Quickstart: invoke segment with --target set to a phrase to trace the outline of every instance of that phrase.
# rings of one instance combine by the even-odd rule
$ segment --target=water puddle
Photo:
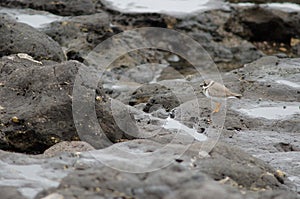
[[[226,7],[228,4],[221,0],[172,0],[129,0],[104,0],[103,2],[110,8],[118,10],[122,12],[147,13],[156,13],[179,14],[189,14],[194,12],[210,10],[220,8],[226,9]],[[281,10],[286,11],[300,11],[300,5],[293,3],[264,3],[259,6],[268,8]],[[247,6],[254,6],[254,3],[238,3],[230,5]]]
[[[189,14],[193,12],[202,11],[212,9],[218,7],[222,7],[226,4],[219,0],[177,0],[150,0],[152,1],[146,0],[105,0],[104,3],[108,6],[123,12],[147,13],[161,13],[176,14],[174,13],[181,14]]]
[[[247,109],[239,109],[239,111],[248,115],[255,118],[262,117],[271,120],[275,120],[284,119],[288,117],[292,116],[295,114],[300,114],[300,105],[292,105],[290,106],[282,106],[258,107]]]
[[[282,3],[268,3],[260,4],[260,7],[267,8],[275,9],[289,12],[298,11],[300,11],[300,5],[295,3],[291,3],[286,2]],[[249,7],[257,5],[254,3],[250,3],[246,2],[248,3],[237,3],[232,5],[236,5],[244,7]]]
[[[135,82],[118,81],[116,84],[111,83],[107,83],[103,84],[103,88],[106,89],[111,89],[115,91],[124,92],[129,91],[133,91],[140,87],[141,86],[143,85]]]
[[[269,7],[275,9],[291,11],[300,11],[300,5],[295,3],[289,3],[285,2],[287,3],[273,3],[265,4]]]
[[[14,9],[4,8],[0,8],[0,14],[6,14],[11,17],[16,19],[19,22],[21,22],[29,25],[35,28],[41,28],[47,24],[51,23],[51,22],[59,20],[63,18],[64,17],[59,16],[43,11],[37,11],[29,9]]]
[[[287,80],[277,80],[276,83],[287,85],[287,86],[295,88],[300,88],[300,84],[295,83]]]
[[[176,130],[180,134],[186,134],[191,136],[195,139],[199,141],[205,141],[208,137],[200,132],[199,134],[195,128],[190,128],[179,121],[173,119],[169,116],[165,119],[159,118],[151,115],[151,114],[136,110],[129,105],[125,106],[120,106],[118,101],[112,101],[112,105],[113,109],[112,112],[114,116],[118,110],[124,113],[129,113],[134,116],[135,119],[132,122],[132,118],[125,115],[119,116],[114,118],[120,129],[128,133],[133,132],[139,131],[139,135],[136,137],[143,138],[149,138],[155,136],[160,130],[162,128],[169,130]],[[143,129],[145,130],[140,131],[137,129]],[[139,122],[134,121],[138,120]],[[134,136],[136,135],[131,135]],[[136,127],[137,124],[137,128]]]
[[[184,125],[178,121],[173,119],[169,117],[165,120],[163,127],[163,128],[167,129],[171,129],[182,130],[186,133],[190,135],[194,138],[199,141],[203,141],[207,140],[207,136],[203,135],[205,134],[198,133],[196,129],[187,127],[188,126]]]

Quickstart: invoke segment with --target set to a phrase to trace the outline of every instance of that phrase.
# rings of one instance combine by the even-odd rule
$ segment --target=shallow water
[[[148,13],[156,13],[181,14],[189,14],[195,12],[208,10],[216,8],[225,7],[227,3],[221,0],[104,0],[103,2],[108,6],[112,8],[123,12]]]
[[[189,14],[195,12],[208,10],[218,8],[225,8],[231,4],[222,0],[162,0],[104,0],[105,4],[114,9],[124,12],[133,12],[140,13],[144,12],[157,13],[180,14]],[[293,3],[268,3],[259,5],[263,7],[268,7],[268,8],[281,10],[289,12],[296,11],[300,11],[300,5]],[[256,4],[252,3],[238,3],[231,5],[244,6],[252,6]]]
[[[290,87],[296,88],[300,88],[300,84],[296,83],[286,80],[277,80],[276,82],[280,84],[282,84],[286,85]]]
[[[300,5],[293,3],[263,3],[265,4],[260,4],[261,7],[269,8],[274,9],[281,10],[289,12],[298,11],[300,11]],[[246,7],[250,6],[254,6],[256,4],[254,3],[238,3],[234,5]]]
[[[202,12],[208,10],[217,9],[221,8],[226,10],[230,5],[243,6],[253,6],[255,3],[243,3],[231,4],[222,0],[156,0],[103,0],[104,4],[109,7],[123,12],[144,13],[164,13],[176,15],[180,16],[197,12]],[[35,28],[40,28],[54,21],[62,19],[63,17],[49,13],[50,12],[31,10],[33,9],[18,9],[4,8],[0,7],[0,14],[6,14],[18,20],[17,21],[25,23]],[[268,3],[266,4],[260,4],[261,7],[268,7],[272,9],[277,9],[287,11],[287,12],[300,11],[300,5],[293,3]]]
[[[239,111],[248,115],[255,118],[262,117],[267,119],[272,120],[284,119],[292,116],[295,114],[300,114],[300,105],[292,105],[290,106],[276,106],[262,107],[258,107],[247,109],[239,109]]]
[[[114,7],[129,12],[163,12],[167,11],[176,12],[192,12],[206,7],[205,5],[210,1],[208,0],[200,0],[202,1],[196,0],[150,0],[152,1],[146,0],[105,0],[108,2]]]
[[[25,23],[35,28],[41,28],[47,24],[51,23],[51,22],[59,20],[63,18],[63,17],[46,12],[42,11],[37,11],[29,9],[19,9],[1,8],[0,6],[0,14],[6,14],[11,17],[16,19],[19,22]]]
[[[203,141],[207,140],[207,136],[203,135],[205,134],[198,133],[196,129],[187,127],[188,126],[184,125],[178,121],[170,118],[169,116],[166,120],[165,124],[162,126],[166,129],[171,129],[182,130],[186,133],[190,135],[194,138],[199,141]]]

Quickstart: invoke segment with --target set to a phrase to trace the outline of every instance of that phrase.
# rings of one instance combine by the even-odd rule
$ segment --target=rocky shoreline
[[[239,6],[233,1],[224,7],[182,16],[154,13],[123,13],[108,7],[99,0],[74,1],[64,0],[57,2],[25,0],[2,0],[0,6],[8,8],[15,8],[42,10],[61,16],[60,20],[52,22],[37,29],[19,21],[11,15],[0,12],[0,163],[1,167],[0,180],[1,198],[36,198],[204,198],[300,198],[300,57],[299,23],[300,11],[281,10],[259,5]],[[214,104],[202,94],[200,86],[204,78],[203,74],[222,81],[230,90],[243,94],[242,99],[229,99],[222,105],[220,113],[212,114]],[[169,28],[186,36],[180,44],[173,35],[160,33],[150,35],[147,45],[154,43],[161,49],[140,49],[124,53],[128,49],[144,45],[144,36],[129,31],[141,27]],[[199,55],[199,51],[187,43],[191,38],[201,44],[206,53],[198,64],[203,67],[202,75],[190,61]],[[126,32],[123,47],[119,48],[118,37],[111,37]],[[190,56],[186,58],[171,52],[175,48],[180,49]],[[174,41],[167,45],[154,41],[158,38]],[[99,70],[109,63],[108,67],[98,75]],[[119,55],[113,62],[109,62],[112,56]],[[107,59],[98,59],[108,52]]]

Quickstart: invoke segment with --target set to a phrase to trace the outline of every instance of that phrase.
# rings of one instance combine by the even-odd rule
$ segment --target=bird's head
[[[210,84],[211,80],[204,80],[200,85],[200,87],[204,88],[205,87],[206,87]]]

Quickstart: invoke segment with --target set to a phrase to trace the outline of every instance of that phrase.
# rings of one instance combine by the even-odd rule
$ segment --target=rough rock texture
[[[16,172],[6,172],[6,166],[1,174],[2,183],[17,179],[16,184],[17,188],[1,186],[1,190],[2,196],[12,196],[18,198],[41,198],[45,196],[72,198],[100,198],[115,197],[154,198],[173,198],[178,196],[184,196],[188,198],[271,198],[275,197],[293,199],[298,197],[295,194],[286,190],[288,182],[287,178],[278,178],[274,177],[275,171],[264,163],[252,157],[249,160],[249,155],[235,148],[222,144],[217,145],[216,150],[212,151],[211,157],[204,158],[199,159],[194,157],[199,152],[199,144],[195,144],[186,154],[179,159],[174,160],[172,164],[165,168],[152,172],[140,174],[135,174],[118,171],[105,166],[100,161],[95,159],[90,153],[65,153],[49,158],[38,156],[33,156],[29,157],[25,155],[9,153],[0,150],[1,164],[11,164],[10,171]],[[232,159],[232,172],[236,169],[240,176],[239,183],[247,183],[260,182],[260,187],[252,187],[254,191],[249,191],[232,179],[225,173],[219,175],[221,180],[215,181],[205,173],[201,172],[201,168],[199,165],[203,161],[208,164],[213,162],[226,160],[228,158]],[[264,174],[259,178],[245,178],[249,174],[234,166],[236,164],[249,164],[253,166],[252,171],[258,170]],[[155,148],[158,146],[154,143],[141,141],[132,141],[120,144],[129,147],[137,146],[144,151]],[[154,158],[158,160],[165,158],[163,153]],[[263,190],[261,182],[265,182],[268,190]],[[117,157],[111,156],[109,159],[119,161]],[[215,166],[207,173],[213,173],[217,166]],[[28,170],[32,170],[31,175],[27,175]],[[174,145],[175,149],[182,146],[178,145]],[[15,173],[22,173],[21,178]],[[32,174],[39,177],[32,178]],[[23,184],[22,188],[17,184]],[[19,193],[26,195],[26,197],[20,195]],[[233,149],[236,153],[232,154]],[[223,166],[226,168],[227,164]],[[273,185],[280,185],[277,187]]]
[[[15,28],[16,35],[6,32],[1,35],[5,44],[0,49],[5,51],[0,57],[0,148],[8,151],[0,151],[0,186],[1,198],[114,198],[241,198],[248,199],[299,198],[300,191],[299,164],[300,79],[299,60],[288,58],[300,55],[298,22],[300,12],[272,9],[264,5],[244,6],[229,4],[223,9],[216,9],[175,18],[164,14],[132,13],[123,14],[103,6],[99,0],[73,1],[65,0],[61,1],[3,0],[0,4],[4,6],[40,9],[71,16],[50,24],[42,30],[61,45],[49,40],[39,41],[39,37],[48,38],[43,34],[39,35],[32,29],[6,19],[1,22]],[[112,35],[135,28],[152,26],[174,29],[193,38],[203,46],[221,70],[211,71],[211,64],[204,61],[203,66],[211,79],[218,79],[231,90],[243,95],[242,99],[229,99],[221,102],[220,112],[212,113],[216,103],[204,96],[200,87],[203,78],[183,56],[156,49],[143,49],[144,35],[127,34],[119,47],[114,49],[102,60],[96,59],[121,40],[113,39],[111,43],[96,49],[88,56],[90,51]],[[189,58],[198,57],[199,52],[182,41],[178,46],[174,35],[156,32],[148,37],[148,44],[159,39],[171,40],[170,45],[158,42],[162,48],[169,49],[179,48],[188,54]],[[28,44],[19,38],[28,32],[31,43],[42,44],[35,48],[26,48],[24,54],[13,55]],[[61,46],[65,51],[68,59],[78,60],[59,63],[54,61],[63,61]],[[124,47],[143,47],[125,54]],[[99,75],[95,67],[108,67]],[[217,129],[222,127],[225,122],[222,134]],[[116,60],[107,60],[117,54]],[[201,57],[196,63],[203,64]],[[5,25],[0,30],[9,30]],[[276,55],[261,58],[266,54]],[[27,155],[13,152],[32,153]],[[7,51],[10,47],[16,51]]]
[[[276,171],[268,165],[257,159],[252,157],[238,149],[225,144],[219,143],[207,158],[199,158],[198,153],[202,143],[195,143],[191,147],[185,154],[178,159],[174,160],[172,164],[159,170],[147,173],[136,174],[118,171],[105,166],[98,160],[93,158],[92,153],[85,152],[77,155],[67,154],[62,154],[56,157],[49,159],[43,159],[13,154],[1,153],[1,163],[15,161],[15,165],[24,164],[29,168],[37,164],[42,166],[44,174],[37,172],[37,176],[49,177],[51,171],[55,168],[57,176],[52,180],[57,181],[61,181],[58,187],[54,189],[53,184],[48,184],[49,189],[41,192],[34,198],[40,198],[52,194],[58,194],[68,198],[101,198],[114,197],[153,198],[174,198],[175,194],[181,195],[190,198],[195,198],[195,192],[199,193],[197,198],[241,198],[271,198],[275,195],[280,198],[298,198],[295,194],[289,191],[289,180],[283,177],[276,176]],[[121,147],[131,148],[135,146],[144,151],[151,149],[157,150],[157,145],[153,142],[139,140],[117,144]],[[159,153],[155,158],[158,163],[165,158],[165,153]],[[170,150],[176,151],[182,145],[172,145]],[[38,190],[38,186],[27,185],[28,189]],[[5,176],[3,180],[11,179],[15,175],[11,174]],[[110,156],[110,160],[118,162],[118,157]],[[123,163],[132,164],[132,160],[128,160]],[[26,178],[19,182],[26,182]],[[122,167],[121,162],[117,166]]]
[[[21,59],[16,56],[12,56],[2,58],[1,63],[1,80],[2,84],[1,105],[3,108],[1,111],[1,130],[2,136],[1,143],[2,149],[13,150],[28,152],[32,151],[41,152],[62,139],[67,140],[76,139],[76,132],[73,123],[70,119],[72,115],[71,103],[72,85],[69,84],[73,81],[80,64],[75,62],[71,62],[59,64],[44,65],[30,61],[25,59]]]
[[[176,96],[172,93],[171,89],[159,84],[151,84],[147,85],[144,85],[140,87],[134,92],[132,93],[131,98],[129,101],[129,105],[133,105],[141,103],[146,103],[146,105],[143,110],[146,112],[151,112],[156,110],[159,108],[163,108],[167,110],[168,112],[179,105],[179,102]]]
[[[18,191],[16,187],[5,186],[1,186],[0,188],[1,194],[1,198],[6,199],[13,199],[11,198],[20,199],[26,199],[26,197],[25,197]]]
[[[242,148],[254,155],[266,161],[272,165],[286,173],[297,185],[298,189],[300,184],[299,173],[297,169],[299,161],[295,156],[300,155],[299,151],[300,145],[298,140],[300,127],[299,124],[300,119],[299,107],[300,95],[299,86],[300,70],[299,59],[280,59],[276,57],[264,57],[244,67],[224,76],[225,78],[231,79],[233,74],[237,74],[241,79],[239,87],[242,92],[245,99],[229,103],[229,107],[226,118],[225,128],[230,131],[225,131],[224,136],[226,141]],[[252,110],[257,110],[257,108],[262,108],[262,110],[253,115],[249,115]],[[242,110],[247,110],[246,113],[240,114]],[[292,159],[294,163],[290,164]],[[276,110],[274,113],[272,109]],[[232,84],[227,85],[232,86]]]
[[[254,45],[246,41],[226,30],[227,26],[227,22],[231,17],[235,17],[234,12],[227,12],[220,10],[215,11],[208,11],[195,16],[189,16],[182,18],[177,18],[162,14],[123,14],[116,12],[102,12],[92,15],[74,17],[58,22],[54,22],[47,28],[43,31],[67,49],[66,52],[68,58],[77,60],[83,62],[87,53],[107,38],[112,35],[128,29],[129,28],[151,27],[172,28],[189,35],[203,46],[207,50],[214,60],[222,70],[227,70],[238,67],[245,63],[248,63],[255,60],[263,55]],[[189,63],[185,63],[184,70],[189,67]],[[159,52],[165,56],[170,54]],[[232,61],[235,64],[227,64]],[[114,26],[109,26],[110,22]]]
[[[107,14],[103,12],[100,12],[95,14],[89,15],[85,15],[73,17],[52,23],[46,28],[45,27],[43,31],[52,38],[67,49],[65,53],[69,59],[76,60],[83,62],[86,55],[97,45],[104,40],[112,36],[112,31],[109,25],[109,19]]]
[[[63,152],[80,152],[94,150],[95,148],[93,147],[88,143],[81,141],[73,141],[69,142],[67,141],[63,141],[51,146],[51,147],[44,151],[43,155],[46,156],[54,156],[59,154]]]
[[[279,59],[278,57],[271,56],[265,57],[245,66],[245,67],[233,72],[237,74],[241,79],[242,88],[241,88],[243,95],[247,96],[247,98],[251,99],[251,95],[255,90],[258,95],[254,98],[268,99],[274,101],[296,102],[300,100],[299,92],[299,88],[297,86],[300,76],[300,69],[299,58],[295,59]],[[297,85],[290,84],[288,82],[295,82]]]
[[[278,176],[274,170],[262,161],[258,160],[251,156],[245,153],[241,150],[237,148],[233,148],[226,146],[228,145],[217,144],[214,148],[210,154],[211,159],[205,159],[198,162],[200,163],[195,162],[195,166],[199,167],[202,172],[209,174],[212,178],[216,180],[220,180],[227,176],[236,182],[237,184],[247,188],[247,189],[254,190],[265,188],[266,189],[270,188],[272,189],[276,189],[282,186],[283,179],[279,176]],[[231,168],[229,169],[223,169],[225,168]]]
[[[0,15],[0,57],[7,55],[19,53],[25,53],[30,55],[38,60],[46,60],[61,61],[65,60],[64,54],[60,46],[48,36],[38,31],[30,26],[26,24],[17,22],[2,15]]]
[[[62,15],[62,16],[75,15],[91,14],[95,12],[95,5],[92,0],[63,0],[55,1],[41,0],[37,1],[33,0],[2,0],[0,4],[2,6],[13,7],[30,8],[38,10],[43,10],[51,12],[55,14]]]
[[[257,7],[245,7],[244,9],[242,8],[236,9],[234,14],[232,18],[227,22],[227,29],[236,34],[251,41],[273,41],[286,43],[290,43],[291,39],[300,35],[298,22],[299,20],[299,14],[292,13],[286,12],[279,10],[273,10],[269,8]],[[272,34],[268,34],[270,29],[272,29]]]
[[[79,140],[74,124],[72,112],[72,92],[75,78],[79,68],[84,66],[79,63],[74,61],[60,63],[42,64],[25,59],[21,59],[16,56],[3,57],[0,63],[1,77],[0,75],[1,89],[1,112],[0,116],[1,126],[1,149],[19,151],[32,153],[39,153],[56,143],[63,140]],[[110,106],[110,100],[105,97],[100,85],[99,89],[97,89],[97,95],[102,96],[102,101],[97,101],[96,105],[97,115],[103,123],[102,128],[107,133],[109,138],[114,141],[122,138],[122,132],[111,119]]]
[[[178,18],[161,14],[120,14],[112,13],[112,20],[113,24],[120,29],[123,30],[129,26],[132,27],[154,27],[171,28],[186,33],[202,45],[204,49],[208,51],[208,52],[221,69],[228,70],[241,65],[241,64],[248,63],[255,60],[263,55],[254,45],[226,31],[226,23],[231,17],[233,13],[221,10],[212,10],[209,11],[190,16],[182,17]],[[234,64],[228,65],[228,62],[233,62]]]
[[[210,54],[216,63],[222,63],[230,62],[242,64],[248,63],[257,59],[262,56],[262,53],[256,49],[254,45],[234,35],[229,31],[227,31],[227,22],[233,16],[233,12],[228,12],[220,10],[214,10],[212,11],[205,12],[199,15],[184,18],[176,24],[175,29],[183,30],[201,44]]]

